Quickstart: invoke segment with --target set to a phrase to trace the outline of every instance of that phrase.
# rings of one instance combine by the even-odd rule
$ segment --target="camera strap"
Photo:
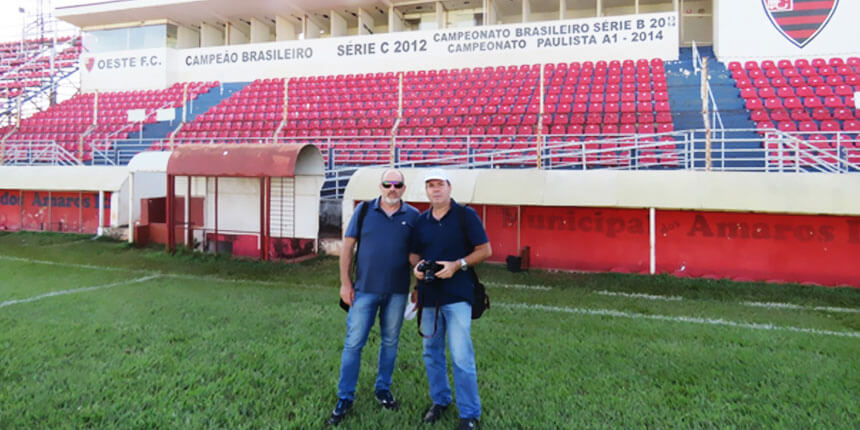
[[[435,336],[438,327],[439,305],[437,300],[435,308],[434,323],[433,332],[429,335],[425,335],[421,330],[421,324],[423,312],[422,299],[422,295],[418,293],[417,314],[417,320],[418,332],[421,337],[426,339],[430,339]]]

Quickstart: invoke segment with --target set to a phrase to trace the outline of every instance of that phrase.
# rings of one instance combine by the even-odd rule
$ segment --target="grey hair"
[[[405,177],[403,173],[399,169],[393,168],[388,168],[383,171],[381,175],[380,181],[383,181],[385,176],[388,172],[393,171],[397,173],[400,177],[401,181],[405,184]]]

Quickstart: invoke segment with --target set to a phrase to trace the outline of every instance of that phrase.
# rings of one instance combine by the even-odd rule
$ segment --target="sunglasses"
[[[391,181],[383,181],[381,184],[383,188],[388,189],[392,187],[392,186],[397,189],[399,189],[403,188],[404,184],[403,182]]]

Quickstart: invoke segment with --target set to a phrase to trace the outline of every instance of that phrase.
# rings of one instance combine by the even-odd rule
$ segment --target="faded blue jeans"
[[[346,321],[347,331],[342,354],[340,376],[338,387],[338,398],[354,400],[356,387],[359,373],[361,353],[378,313],[380,322],[381,342],[379,351],[378,370],[375,386],[375,390],[390,390],[396,358],[399,338],[408,294],[380,294],[360,292],[356,291],[353,303],[348,313]]]
[[[467,302],[457,302],[440,306],[435,334],[433,331],[436,307],[425,307],[422,311],[421,331],[426,335],[434,334],[431,338],[423,340],[423,356],[428,380],[430,396],[434,404],[447,405],[452,402],[452,394],[447,374],[445,343],[447,337],[452,363],[456,393],[456,401],[460,418],[480,418],[481,406],[477,383],[477,375],[474,351],[471,338],[471,305]]]

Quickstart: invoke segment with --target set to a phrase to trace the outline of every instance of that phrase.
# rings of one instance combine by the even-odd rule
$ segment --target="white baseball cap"
[[[442,180],[450,184],[450,180],[446,172],[443,169],[435,168],[428,172],[424,179],[425,183],[431,180]]]

